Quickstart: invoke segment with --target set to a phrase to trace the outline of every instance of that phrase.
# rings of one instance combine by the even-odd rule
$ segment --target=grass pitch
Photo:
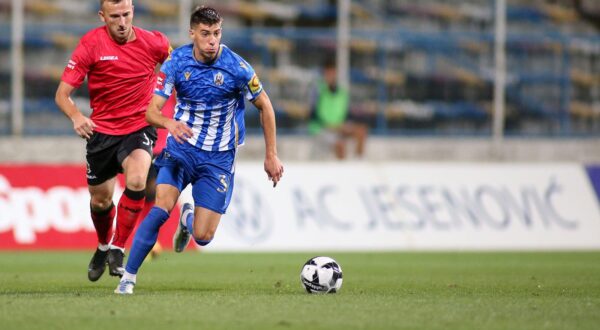
[[[182,254],[165,253],[156,260],[143,264],[134,296],[118,296],[112,293],[118,282],[106,273],[97,283],[87,281],[86,267],[93,251],[85,252],[0,252],[0,329],[7,329],[589,329],[597,329],[600,324],[600,252],[568,253],[323,253],[336,259],[343,268],[344,283],[340,292],[332,295],[309,295],[303,291],[299,278],[300,267],[315,253],[273,254],[186,253]]]

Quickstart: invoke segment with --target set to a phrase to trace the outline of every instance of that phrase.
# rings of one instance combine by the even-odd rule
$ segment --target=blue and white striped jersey
[[[193,43],[176,48],[162,65],[154,94],[167,98],[172,94],[174,88],[177,92],[177,103],[174,116],[175,120],[184,122],[193,130],[193,136],[186,141],[202,150],[211,151],[224,151],[233,149],[244,142],[245,131],[244,122],[244,97],[252,102],[262,91],[262,86],[252,67],[241,57],[222,44],[216,59],[210,63],[206,64],[196,60],[193,55]]]

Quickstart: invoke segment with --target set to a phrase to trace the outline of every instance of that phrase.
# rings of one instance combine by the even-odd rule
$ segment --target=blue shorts
[[[170,137],[167,146],[154,162],[158,170],[156,184],[166,184],[176,187],[180,193],[191,183],[192,187],[192,194],[195,206],[209,209],[220,214],[224,214],[230,202],[233,189],[234,177],[234,171],[235,149],[224,151],[204,151],[187,143],[179,144]]]

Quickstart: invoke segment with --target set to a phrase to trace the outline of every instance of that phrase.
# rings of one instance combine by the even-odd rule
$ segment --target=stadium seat
[[[25,3],[25,10],[29,13],[36,15],[46,16],[55,15],[61,11],[60,7],[56,6],[54,3],[46,1],[36,0],[32,0]]]
[[[149,14],[158,17],[172,17],[174,18],[178,16],[179,12],[179,6],[174,3],[169,3],[153,1],[148,4]]]
[[[66,33],[53,33],[50,37],[53,43],[53,46],[59,49],[70,50],[74,49],[77,44],[79,40],[79,37],[72,34]]]
[[[356,111],[373,125],[375,134],[388,133],[391,126],[406,127],[416,122],[435,132],[438,124],[445,121],[457,121],[457,127],[464,127],[462,120],[477,122],[489,117],[488,105],[493,95],[493,45],[494,10],[489,1],[473,0],[397,0],[393,1],[361,0],[351,2],[350,73],[352,111]],[[570,1],[540,1],[510,0],[507,9],[509,32],[507,36],[507,105],[513,119],[536,117],[548,127],[555,126],[546,123],[567,120],[566,111],[577,121],[597,121],[597,96],[600,80],[596,62],[599,55],[597,30],[590,22],[582,19]],[[226,18],[223,42],[247,59],[255,68],[285,123],[292,130],[307,123],[309,91],[325,58],[336,51],[336,6],[327,0],[281,1],[227,0],[213,4]],[[83,33],[100,23],[97,18],[98,2],[73,0],[48,1],[28,0],[26,4],[25,53],[28,112],[39,111],[59,115],[42,100],[51,96],[62,73],[65,61]],[[178,30],[179,0],[141,0],[136,3],[136,25],[165,32],[176,46]],[[10,1],[0,1],[0,58],[10,58]],[[10,68],[8,64],[0,69],[0,76],[9,80]],[[3,91],[11,90],[6,82],[1,85]]]

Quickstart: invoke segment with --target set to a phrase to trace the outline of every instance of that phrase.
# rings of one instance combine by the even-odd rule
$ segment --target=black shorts
[[[135,132],[125,135],[111,135],[95,132],[87,142],[86,148],[87,174],[87,179],[88,185],[98,185],[114,177],[119,173],[123,173],[122,163],[127,156],[135,149],[141,149],[145,150],[152,156],[152,149],[157,137],[156,129],[150,125]]]

